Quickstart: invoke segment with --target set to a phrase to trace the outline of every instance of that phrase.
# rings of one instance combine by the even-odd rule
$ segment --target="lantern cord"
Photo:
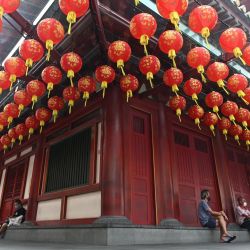
[[[175,95],[178,97],[179,96],[177,91],[174,91]]]
[[[198,73],[200,73],[201,74],[202,82],[206,83],[207,82],[205,77],[204,74],[205,71],[203,65],[199,65],[197,68]]]
[[[107,81],[102,81],[101,86],[101,87],[103,90],[103,99],[105,96],[105,91],[108,86],[108,85]]]
[[[202,82],[206,83],[207,82],[205,76],[203,75],[205,74],[200,72],[202,80]]]
[[[40,135],[42,133],[43,127],[44,126],[40,126]]]
[[[48,51],[46,58],[47,61],[51,60],[50,59],[51,54],[51,50],[53,50],[53,41],[51,40],[46,40],[46,48]]]
[[[200,123],[197,124],[197,125],[199,129],[200,130],[201,130]]]
[[[211,47],[210,46],[208,42],[208,38],[210,35],[210,31],[208,27],[204,27],[201,31],[201,34],[202,36],[205,40],[207,47]]]
[[[236,140],[239,146],[241,145],[239,139],[237,138]]]
[[[249,102],[243,97],[241,97],[241,98],[246,105],[249,105]]]
[[[152,80],[154,77],[152,72],[148,72],[146,75],[147,80],[149,80],[151,88],[154,88]]]
[[[193,99],[193,100],[196,104],[197,105],[199,106],[199,104],[196,99]]]
[[[48,99],[50,96],[51,90],[49,88],[48,93]]]
[[[181,33],[181,31],[179,27],[179,23],[180,19],[178,12],[174,11],[170,13],[170,20],[172,24],[174,24],[176,31],[179,31],[177,32]]]
[[[28,140],[30,140],[31,134],[29,132]]]
[[[177,115],[179,119],[180,124],[182,122],[181,117],[180,115]]]
[[[22,110],[20,108],[19,112],[18,117],[20,117],[21,113]]]
[[[32,104],[32,111],[34,109],[35,101],[33,101]]]
[[[229,94],[229,93],[223,85],[222,88],[225,92],[228,96]]]
[[[249,145],[247,143],[247,151],[249,151]]]
[[[211,129],[213,135],[215,138],[215,134],[214,129]]]
[[[88,99],[85,99],[84,104],[84,108],[85,106],[86,108],[87,104]]]
[[[69,114],[71,114],[72,110],[72,106],[70,104],[69,106]]]
[[[221,120],[221,118],[218,112],[216,112],[216,114],[219,120]]]
[[[129,98],[131,98],[133,97],[133,92],[130,90],[127,91],[126,100],[128,104]]]
[[[102,92],[103,98],[104,100],[105,97],[105,92],[106,88],[103,88],[103,94]]]
[[[11,150],[13,148],[14,144],[14,142],[12,142],[11,146]]]
[[[53,122],[56,123],[56,121],[57,115],[53,115]]]
[[[20,146],[22,144],[22,140],[20,140],[19,143]]]
[[[74,77],[70,77],[70,81],[71,87],[74,87],[73,78]]]
[[[68,32],[69,36],[71,34],[72,24],[76,22],[76,13],[74,11],[70,11],[69,13],[68,11],[67,20],[69,24]]]
[[[176,62],[175,61],[176,53],[174,49],[171,49],[170,51],[169,49],[168,56],[172,61],[174,69],[175,67],[176,69]]]
[[[235,47],[237,48],[234,48],[233,53],[235,57],[240,59],[244,66],[245,64],[246,66],[246,63],[242,57],[242,52],[240,48],[239,47]]]
[[[137,6],[140,2],[140,0],[135,0],[135,5]]]
[[[227,135],[225,134],[224,134],[226,142],[227,140]]]
[[[122,65],[120,68],[123,76],[127,75],[126,74],[124,70],[124,67]]]
[[[146,45],[142,45],[144,46],[144,52],[147,57],[148,55],[147,46]]]
[[[237,125],[235,122],[235,120],[232,120],[233,124],[236,125]]]

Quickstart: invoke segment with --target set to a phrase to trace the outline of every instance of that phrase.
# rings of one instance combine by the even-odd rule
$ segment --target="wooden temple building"
[[[15,92],[24,89],[28,82],[37,79],[42,81],[41,73],[45,67],[53,65],[61,69],[64,75],[61,83],[55,86],[49,95],[62,97],[64,89],[71,85],[67,75],[61,68],[60,60],[65,53],[73,51],[82,57],[83,65],[73,79],[75,86],[81,77],[88,75],[95,79],[95,71],[98,66],[106,64],[114,68],[116,73],[115,80],[109,84],[103,99],[99,81],[96,91],[92,93],[85,108],[83,99],[77,100],[69,116],[67,104],[59,112],[56,124],[52,119],[46,123],[41,134],[36,130],[29,140],[26,134],[20,146],[17,141],[5,151],[1,149],[0,158],[0,220],[3,221],[13,213],[13,201],[18,198],[22,200],[27,210],[26,220],[38,226],[51,225],[62,225],[91,224],[98,219],[112,220],[120,217],[120,222],[129,221],[136,225],[159,225],[164,222],[175,221],[187,226],[199,226],[197,207],[202,189],[209,189],[212,197],[211,206],[215,209],[223,209],[229,215],[231,223],[235,223],[235,207],[238,196],[244,196],[250,204],[250,154],[243,140],[239,145],[230,134],[227,140],[219,129],[215,125],[215,137],[201,119],[201,131],[188,115],[188,109],[196,103],[183,91],[183,83],[192,78],[200,79],[200,74],[187,64],[187,54],[194,47],[205,47],[211,54],[210,64],[216,61],[226,63],[230,70],[230,76],[234,74],[243,74],[250,82],[250,67],[242,64],[240,60],[222,50],[219,43],[221,33],[231,27],[241,28],[246,34],[250,44],[250,19],[232,0],[189,0],[187,11],[181,16],[179,25],[184,42],[182,48],[176,55],[176,65],[183,73],[183,82],[179,87],[179,95],[185,97],[187,105],[180,122],[174,111],[169,106],[169,100],[175,95],[163,81],[164,72],[172,66],[172,61],[159,49],[158,42],[159,37],[165,30],[173,30],[174,26],[158,13],[155,0],[143,0],[136,6],[133,0],[90,0],[90,5],[85,15],[79,18],[72,26],[71,35],[66,34],[68,26],[65,14],[60,9],[57,1],[34,0],[30,1],[24,0],[15,12],[3,15],[2,32],[0,36],[0,59],[4,69],[4,61],[8,57],[19,56],[18,48],[25,39],[38,39],[37,30],[38,23],[45,18],[54,18],[61,22],[65,30],[65,36],[52,50],[50,61],[46,61],[46,55],[30,68],[27,76],[19,77],[11,90],[4,90],[0,97],[0,107],[1,113],[7,104],[13,102]],[[129,27],[131,19],[138,13],[150,13],[157,22],[157,30],[149,40],[147,48],[149,54],[157,56],[161,63],[161,68],[152,81],[154,88],[140,71],[138,64],[144,53],[143,46],[131,35]],[[130,99],[126,102],[126,93],[121,90],[119,81],[123,74],[108,57],[109,44],[118,40],[126,41],[130,45],[132,53],[124,68],[125,72],[136,76],[139,81],[139,86]],[[218,12],[218,21],[209,38],[210,45],[207,46],[200,34],[193,32],[188,25],[188,19],[191,11],[200,5],[210,5]],[[249,106],[235,94],[228,95],[214,83],[208,80],[202,86],[198,102],[206,112],[213,111],[205,105],[205,96],[212,91],[217,91],[227,100],[235,102],[238,106],[249,110]],[[24,122],[26,118],[34,114],[38,108],[47,107],[48,97],[47,92],[40,96],[32,111],[31,105],[25,107],[20,116],[14,119],[9,128],[5,125],[0,136],[8,134],[8,130]],[[250,11],[250,1],[241,1]]]

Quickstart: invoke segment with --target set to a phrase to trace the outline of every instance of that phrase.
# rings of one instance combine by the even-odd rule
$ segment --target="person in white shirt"
[[[238,205],[236,209],[237,221],[237,222],[242,228],[246,228],[246,229],[250,230],[250,211],[247,206],[248,206],[246,199],[242,197],[239,197],[238,200]]]

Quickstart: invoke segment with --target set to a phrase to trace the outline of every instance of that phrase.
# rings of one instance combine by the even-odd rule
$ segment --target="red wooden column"
[[[123,152],[123,104],[124,100],[123,99],[122,92],[119,87],[114,85],[114,86],[108,88],[103,104],[104,117],[103,120],[103,156],[101,176],[102,198],[102,218],[98,219],[97,222],[108,223],[118,221],[122,223],[121,219],[125,221],[128,220],[124,217],[124,183],[123,179],[124,173],[123,167],[124,165],[123,161],[124,157]]]

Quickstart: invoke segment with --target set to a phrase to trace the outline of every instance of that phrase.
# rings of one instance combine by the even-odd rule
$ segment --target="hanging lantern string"
[[[51,40],[47,40],[46,43],[46,48],[48,51],[46,58],[47,61],[51,60],[50,59],[51,54],[51,50],[53,50],[53,41]]]
[[[73,80],[74,76],[75,75],[73,70],[68,70],[67,72],[67,76],[70,80],[71,87],[75,87],[74,86]]]
[[[200,123],[200,122],[199,118],[197,118],[195,119],[195,123],[198,127],[200,131],[201,130]]]
[[[124,70],[124,61],[122,60],[118,60],[117,63],[117,69],[118,67],[121,71],[123,76],[127,75],[126,74]]]
[[[67,16],[67,20],[69,24],[68,31],[69,36],[71,34],[72,24],[76,23],[76,13],[74,11],[70,11]]]
[[[27,59],[25,63],[26,67],[26,77],[28,75],[29,67],[30,69],[33,65],[33,60],[29,58],[30,59]]]
[[[242,52],[240,48],[238,47],[236,47],[233,51],[233,53],[235,57],[240,59],[244,66],[245,64],[246,66],[246,63],[242,57]]]
[[[214,137],[215,137],[214,125],[210,125],[210,129]]]
[[[241,145],[239,140],[239,136],[237,135],[236,134],[235,139],[238,143],[239,147]]]
[[[133,94],[131,90],[128,90],[126,93],[126,100],[128,104],[129,98],[131,98],[133,97]]]
[[[181,117],[181,109],[179,107],[176,111],[176,116],[177,114],[180,124],[182,122]]]
[[[249,151],[249,149],[250,141],[248,140],[246,141],[247,151]]]
[[[247,105],[249,105],[249,102],[243,97],[241,97],[242,101]]]
[[[178,98],[179,95],[178,94],[179,89],[177,85],[175,84],[173,85],[172,86],[172,92],[174,92]]]
[[[154,88],[153,83],[152,81],[154,77],[152,72],[148,72],[146,76],[147,78],[147,80],[149,80],[151,88]]]
[[[201,65],[200,64],[197,68],[198,73],[201,75],[202,81],[202,82],[206,83],[207,82],[205,76],[204,75],[205,71],[203,66]]]
[[[229,95],[229,93],[225,87],[225,84],[223,80],[221,79],[217,81],[218,86],[224,90],[227,95]]]
[[[135,5],[138,6],[140,2],[140,0],[135,0]]]
[[[149,41],[149,37],[146,35],[142,35],[140,38],[140,44],[144,46],[144,52],[147,57],[148,55],[147,46]]]
[[[168,56],[172,61],[174,69],[175,67],[176,69],[176,64],[175,60],[176,54],[175,50],[169,50],[168,55]]]
[[[210,45],[208,41],[208,37],[210,36],[210,31],[208,27],[204,27],[201,32],[202,36],[205,40],[205,42],[208,48],[210,48]]]
[[[180,19],[178,12],[174,11],[170,13],[170,20],[172,24],[174,24],[176,31],[179,31],[177,32],[181,33],[181,31],[179,27],[179,23]]]
[[[88,99],[89,99],[89,92],[85,91],[83,94],[84,106],[86,107]]]

